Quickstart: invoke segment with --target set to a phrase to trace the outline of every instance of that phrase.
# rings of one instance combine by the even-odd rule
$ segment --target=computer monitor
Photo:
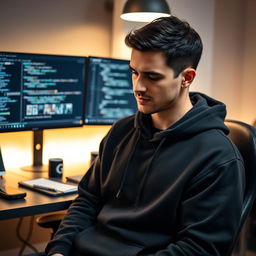
[[[137,112],[137,105],[133,93],[132,86],[131,73],[128,60],[110,58],[94,57],[89,57],[87,70],[88,72],[87,79],[85,107],[85,118],[84,123],[98,125],[96,124],[110,125],[119,119],[133,114]]]
[[[0,52],[0,132],[5,132],[31,130],[34,131],[34,161],[33,165],[41,167],[42,163],[42,145],[40,150],[40,143],[42,144],[42,130],[52,128],[60,128],[82,126],[84,113],[84,101],[86,57],[57,55],[6,52]],[[39,148],[37,152],[35,147]]]

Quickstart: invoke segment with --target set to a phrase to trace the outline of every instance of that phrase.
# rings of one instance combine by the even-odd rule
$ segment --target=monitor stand
[[[42,164],[43,145],[43,130],[35,130],[37,131],[33,131],[33,164],[34,165],[21,167],[22,170],[36,173],[39,172],[46,172],[48,168],[47,167],[47,166]]]

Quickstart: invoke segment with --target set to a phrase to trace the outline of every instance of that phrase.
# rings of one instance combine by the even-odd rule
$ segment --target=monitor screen
[[[81,126],[83,123],[83,103],[85,84],[85,77],[86,57],[51,55],[20,53],[0,52],[0,132],[24,130],[34,130],[48,128],[55,128]]]
[[[88,69],[85,106],[85,124],[104,124],[109,125],[121,118],[134,114],[137,110],[137,105],[133,95],[131,73],[128,60],[115,59],[111,58],[89,57],[87,71]]]

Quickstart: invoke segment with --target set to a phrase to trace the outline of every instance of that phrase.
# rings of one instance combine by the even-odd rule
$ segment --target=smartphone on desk
[[[25,197],[27,193],[22,190],[21,189],[9,186],[2,186],[4,187],[0,187],[0,197],[7,199],[20,199]]]

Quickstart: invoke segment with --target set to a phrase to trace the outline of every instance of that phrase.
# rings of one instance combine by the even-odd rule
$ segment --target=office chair
[[[231,140],[237,147],[244,161],[245,167],[246,184],[244,201],[242,213],[240,223],[234,240],[230,248],[229,252],[226,256],[231,256],[237,241],[239,244],[239,256],[244,256],[246,249],[246,239],[247,227],[245,224],[253,205],[255,199],[256,193],[256,129],[252,126],[242,122],[233,120],[226,120],[225,122],[226,126],[231,130],[228,136]],[[50,214],[42,216],[37,219],[37,222],[41,227],[50,228],[53,230],[52,235],[53,236],[57,229],[63,217],[63,213],[59,214]]]
[[[231,244],[230,250],[227,256],[230,256],[236,245],[238,243],[239,256],[244,256],[246,251],[246,245],[248,226],[249,224],[247,220],[255,199],[256,193],[256,129],[252,126],[242,122],[233,120],[226,120],[225,122],[226,126],[231,130],[228,136],[231,140],[237,147],[244,161],[245,169],[246,184],[243,208],[238,230],[232,245]]]
[[[36,221],[39,226],[45,228],[50,228],[52,229],[51,238],[51,240],[58,229],[60,223],[64,217],[65,212],[61,212],[59,213],[54,213],[42,215],[37,218]]]

